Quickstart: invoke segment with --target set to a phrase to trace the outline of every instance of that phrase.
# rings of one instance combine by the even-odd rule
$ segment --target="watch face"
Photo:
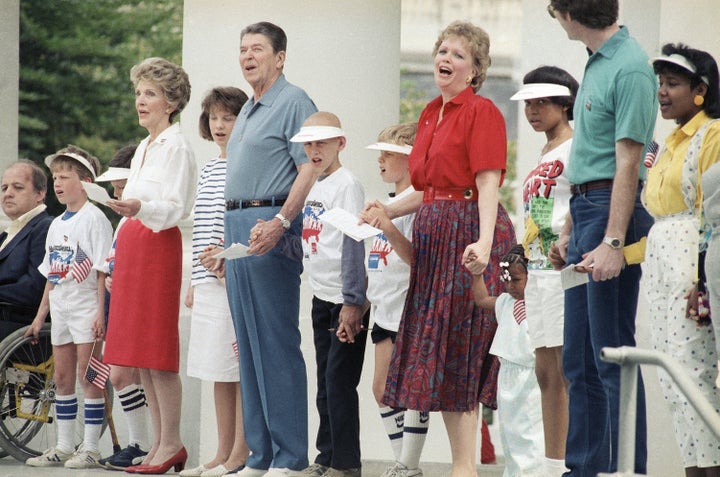
[[[621,244],[621,241],[618,239],[613,239],[611,242],[611,246],[614,248],[620,248]]]

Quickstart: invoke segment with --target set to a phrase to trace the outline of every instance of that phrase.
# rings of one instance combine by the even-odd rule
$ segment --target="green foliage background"
[[[42,164],[44,157],[71,143],[80,146],[97,156],[105,166],[117,149],[129,143],[137,143],[148,133],[138,125],[132,86],[129,77],[130,68],[147,57],[160,56],[180,64],[182,52],[183,0],[165,0],[161,2],[136,0],[20,0],[20,90],[19,113],[19,154]],[[56,216],[62,209],[49,192],[47,201],[51,213]]]

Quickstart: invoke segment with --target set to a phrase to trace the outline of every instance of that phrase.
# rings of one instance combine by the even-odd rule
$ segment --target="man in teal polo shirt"
[[[640,203],[641,164],[644,147],[652,137],[657,109],[656,80],[645,53],[624,27],[618,26],[618,0],[551,0],[548,10],[558,21],[571,39],[581,41],[588,49],[589,57],[574,106],[575,127],[573,144],[567,171],[573,193],[570,204],[572,233],[562,235],[558,242],[565,261],[592,275],[589,283],[566,290],[563,365],[569,384],[569,427],[566,452],[566,464],[572,476],[594,476],[598,473],[617,471],[620,366],[600,361],[599,354],[602,347],[635,346],[635,319],[641,270],[639,265],[624,265],[623,247],[638,241],[649,230],[652,220]],[[639,377],[635,448],[635,472],[645,474],[647,458],[644,389]]]

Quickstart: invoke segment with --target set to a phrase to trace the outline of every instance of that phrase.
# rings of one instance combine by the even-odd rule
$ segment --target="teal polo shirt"
[[[227,167],[225,193],[226,200],[240,200],[263,199],[288,196],[297,174],[297,166],[306,163],[307,159],[302,143],[291,143],[290,139],[298,132],[306,118],[318,110],[304,90],[290,84],[282,74],[257,102],[254,97],[245,102],[239,113],[227,146]]]
[[[584,76],[577,95],[574,107],[574,137],[567,172],[568,180],[575,185],[597,180],[614,178],[616,168],[615,143],[625,138],[643,144],[648,144],[653,136],[658,105],[657,96],[657,81],[647,56],[635,39],[630,37],[627,28],[623,27],[602,45],[598,51],[591,54],[586,64]],[[641,177],[645,176],[645,170],[641,163]]]

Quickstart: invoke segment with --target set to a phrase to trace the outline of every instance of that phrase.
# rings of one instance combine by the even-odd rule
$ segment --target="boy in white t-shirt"
[[[66,205],[66,211],[51,222],[46,241],[46,255],[38,270],[48,279],[39,309],[26,334],[37,339],[49,311],[52,317],[51,334],[54,363],[54,379],[57,393],[55,401],[57,428],[57,444],[40,455],[26,460],[27,465],[41,467],[64,465],[69,468],[86,468],[97,467],[100,456],[98,444],[104,417],[103,391],[87,381],[85,374],[91,354],[100,355],[101,346],[94,347],[95,342],[101,340],[104,334],[104,275],[100,270],[111,244],[113,227],[103,213],[89,201],[81,182],[93,182],[100,167],[99,160],[81,148],[71,145],[47,157],[45,161],[52,173],[55,193],[60,203]],[[73,442],[75,421],[78,410],[78,401],[75,393],[76,379],[80,382],[84,396],[84,415],[85,423],[83,444],[76,450]]]
[[[414,477],[423,476],[419,466],[419,461],[429,425],[429,413],[412,410],[393,409],[382,403],[388,370],[409,284],[412,231],[415,213],[390,220],[381,203],[375,202],[367,205],[359,217],[365,222],[383,231],[375,237],[368,259],[368,298],[372,305],[372,314],[374,321],[371,338],[375,346],[375,372],[373,382],[373,393],[378,404],[381,417],[392,447],[396,462],[385,470],[382,477]],[[413,122],[388,127],[379,134],[378,142],[366,148],[380,151],[378,162],[383,182],[395,184],[388,204],[416,192],[411,184],[408,163],[408,156],[412,149],[417,128]]]
[[[305,151],[311,164],[322,172],[308,194],[303,212],[303,248],[313,294],[312,320],[317,369],[317,388],[316,403],[320,419],[316,443],[319,453],[314,463],[301,472],[305,477],[360,477],[359,408],[357,390],[363,364],[369,314],[365,293],[364,243],[343,235],[341,231],[320,221],[320,216],[329,209],[340,208],[354,215],[358,215],[364,204],[364,190],[359,181],[339,163],[339,152],[345,148],[346,139],[339,120],[333,113],[319,112],[307,118],[299,132],[290,141],[304,143]]]

